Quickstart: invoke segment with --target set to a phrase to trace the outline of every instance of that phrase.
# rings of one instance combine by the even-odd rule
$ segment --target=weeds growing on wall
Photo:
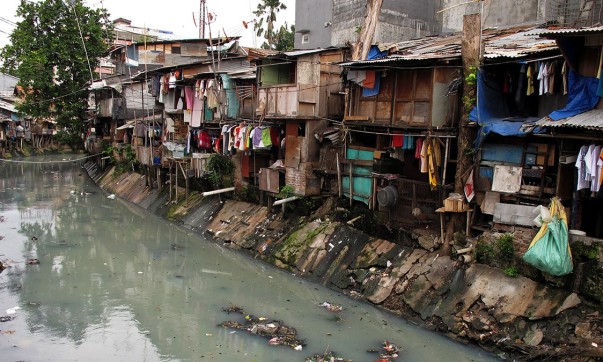
[[[234,164],[230,158],[220,154],[214,153],[209,157],[206,168],[206,174],[205,176],[212,186],[213,188],[217,189],[227,187],[231,187],[233,184],[234,168]]]
[[[502,268],[507,276],[515,277],[519,275],[519,270],[515,264],[514,236],[510,233],[505,233],[498,238],[493,242],[489,242],[480,238],[477,243],[474,252],[475,260],[480,263]]]
[[[135,165],[137,162],[135,150],[129,144],[124,147],[117,147],[110,145],[103,150],[103,154],[109,157],[111,162],[115,166],[115,170],[114,174],[117,175],[123,174],[125,172],[134,171]]]

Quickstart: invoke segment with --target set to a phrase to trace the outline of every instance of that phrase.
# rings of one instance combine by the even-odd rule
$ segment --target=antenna
[[[205,39],[205,27],[206,19],[206,0],[200,0],[200,7],[199,28],[199,38],[201,39]]]

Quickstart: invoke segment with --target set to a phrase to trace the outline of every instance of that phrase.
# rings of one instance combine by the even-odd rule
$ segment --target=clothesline
[[[457,138],[457,136],[455,135],[440,135],[425,133],[390,133],[371,131],[366,131],[347,128],[343,128],[344,131],[349,132],[353,132],[371,134],[379,135],[394,136],[403,136],[424,137],[447,138]]]
[[[563,56],[561,55],[555,55],[553,56],[543,57],[535,59],[526,60],[524,61],[508,61],[492,63],[484,64],[480,65],[483,67],[500,65],[505,64],[526,64],[555,59],[563,58]]]

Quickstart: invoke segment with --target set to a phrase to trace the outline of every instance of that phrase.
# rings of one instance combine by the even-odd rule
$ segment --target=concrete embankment
[[[91,163],[85,167],[96,183],[105,190],[161,216],[166,217],[228,246],[246,251],[255,257],[359,299],[375,304],[403,317],[457,339],[479,344],[509,359],[536,359],[557,356],[556,360],[579,360],[586,357],[602,357],[603,353],[598,346],[603,346],[601,318],[594,308],[576,293],[548,285],[540,284],[526,277],[509,277],[500,269],[476,263],[462,264],[440,253],[399,245],[393,242],[368,236],[343,223],[329,220],[326,212],[319,212],[309,217],[284,217],[279,213],[270,213],[266,207],[228,199],[219,196],[201,197],[200,193],[192,192],[187,203],[182,196],[177,202],[170,202],[168,193],[146,188],[145,179],[138,174],[131,173],[115,176],[110,169],[104,173]]]

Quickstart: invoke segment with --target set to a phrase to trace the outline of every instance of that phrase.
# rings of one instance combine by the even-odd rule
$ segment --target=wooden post
[[[185,206],[188,207],[189,193],[189,178],[188,169],[186,170],[185,171],[183,166],[183,171],[185,179],[185,196],[186,194]]]
[[[351,162],[348,164],[349,170],[349,199],[350,207],[352,206],[353,202],[353,165]]]
[[[159,192],[163,191],[162,190],[161,177],[161,167],[160,165],[156,165],[155,168],[156,168],[156,172],[157,186]]]
[[[169,188],[169,200],[171,203],[172,199],[172,190],[173,186],[172,169],[172,162],[173,161],[169,160],[169,179],[170,183]]]
[[[338,195],[341,199],[342,193],[342,178],[340,162],[339,157],[339,152],[337,152],[336,155],[336,164],[337,170],[338,190]]]
[[[474,161],[468,150],[472,149],[476,136],[476,129],[469,124],[469,115],[473,107],[478,103],[476,86],[477,84],[476,78],[469,77],[470,74],[478,75],[481,56],[481,18],[480,14],[470,14],[463,17],[463,32],[461,40],[462,47],[461,52],[462,57],[464,78],[463,91],[462,111],[460,117],[457,145],[458,145],[456,170],[454,188],[455,192],[463,194],[465,180]],[[450,254],[451,247],[449,243],[454,232],[462,230],[462,213],[454,213],[452,216],[447,228],[446,239],[443,244],[443,252],[446,256]]]
[[[352,50],[352,59],[357,60],[366,59],[370,48],[371,47],[381,11],[383,0],[367,0],[367,4],[366,6],[367,12],[360,33],[359,37]]]
[[[441,181],[442,186],[445,186],[445,181],[447,169],[448,160],[449,156],[450,146],[450,138],[446,138],[445,147],[445,151],[443,167],[442,178],[442,183]]]

